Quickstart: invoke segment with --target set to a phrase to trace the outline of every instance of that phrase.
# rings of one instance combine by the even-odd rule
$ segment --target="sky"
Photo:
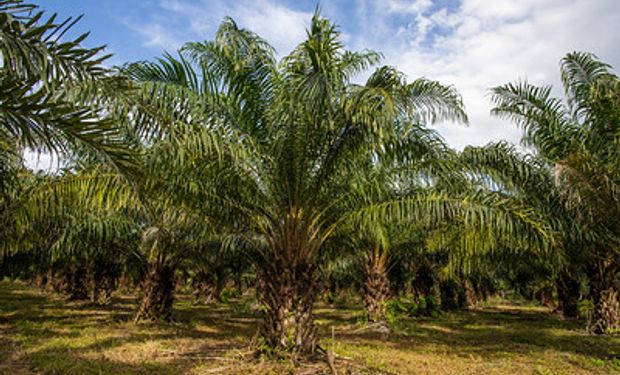
[[[462,95],[470,121],[470,125],[438,124],[434,126],[452,146],[460,150],[467,145],[482,145],[504,139],[518,144],[521,133],[513,124],[490,116],[488,88],[517,80],[526,80],[537,85],[552,84],[557,95],[562,95],[559,77],[559,61],[567,53],[573,51],[588,51],[615,67],[620,67],[620,0],[350,0],[332,1],[322,0],[319,5],[321,14],[339,25],[344,45],[352,50],[373,49],[385,55],[382,64],[395,66],[411,80],[424,77],[455,86]],[[107,45],[107,51],[115,55],[108,62],[114,64],[154,58],[166,51],[174,51],[186,42],[211,39],[223,17],[230,16],[242,27],[252,30],[272,44],[283,57],[302,41],[318,2],[304,0],[40,0],[35,2],[46,10],[66,17],[85,14],[73,33],[91,31],[86,46]]]

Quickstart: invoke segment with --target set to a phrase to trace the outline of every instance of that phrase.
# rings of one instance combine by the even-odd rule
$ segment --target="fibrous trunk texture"
[[[563,273],[556,279],[556,288],[558,295],[558,305],[556,310],[561,313],[563,317],[570,319],[578,317],[578,305],[580,290],[580,284],[578,280],[567,273]]]
[[[590,275],[591,293],[591,297],[594,303],[594,310],[592,314],[591,327],[591,331],[595,333],[608,333],[616,330],[620,328],[620,303],[618,300],[617,284],[616,277],[617,273],[615,263],[608,261],[598,261],[595,270]]]
[[[478,297],[474,288],[473,284],[469,278],[465,278],[462,282],[464,301],[464,306],[462,307],[469,309],[474,307],[478,302]]]
[[[32,285],[38,288],[43,289],[46,287],[47,283],[47,274],[37,273],[31,281]]]
[[[534,292],[534,296],[541,306],[546,307],[550,309],[554,309],[555,305],[553,297],[553,288],[548,285],[544,285]]]
[[[194,277],[191,284],[194,297],[194,302],[197,303],[201,301],[204,303],[209,304],[217,301],[221,301],[221,295],[224,285],[223,281],[214,274],[203,270],[198,272]]]
[[[107,262],[103,262],[95,265],[91,275],[91,302],[101,306],[107,305],[111,303],[111,297],[113,292],[116,288],[116,280],[117,276],[114,265]]]
[[[389,281],[387,273],[387,253],[376,247],[368,254],[364,272],[364,281],[361,292],[365,307],[368,321],[372,323],[380,323],[385,324],[387,316],[387,303],[390,291],[389,286]]]
[[[66,291],[69,277],[69,272],[59,272],[54,270],[49,272],[48,273],[48,288],[52,290],[53,292],[58,293],[63,293]]]
[[[317,348],[317,335],[313,314],[313,308],[319,289],[316,261],[315,260],[323,240],[320,230],[315,227],[316,220],[304,216],[304,209],[292,208],[282,220],[265,229],[265,238],[270,249],[263,253],[256,265],[257,275],[257,292],[264,309],[263,320],[260,331],[265,345],[275,352],[287,352],[296,357],[308,357],[314,354]]]
[[[313,319],[313,306],[318,290],[318,285],[315,266],[307,263],[296,264],[276,258],[272,264],[264,265],[260,271],[259,288],[260,297],[266,309],[261,330],[262,335],[268,346],[279,351],[291,352],[300,355],[308,355],[315,352],[317,342],[315,325]]]
[[[142,295],[137,314],[135,320],[145,319],[154,320],[170,320],[172,316],[172,309],[174,298],[175,279],[174,278],[174,268],[167,262],[158,260],[148,264],[146,276],[142,284]]]
[[[71,269],[69,273],[65,290],[68,295],[70,300],[88,300],[88,284],[87,271],[85,267],[79,267],[79,266]]]
[[[592,322],[592,332],[597,333],[609,333],[617,331],[620,327],[620,303],[618,299],[618,292],[612,288],[608,288],[600,293],[600,296],[595,305]]]
[[[137,287],[137,285],[131,277],[125,273],[122,273],[118,280],[118,289],[123,292],[127,292],[134,291]]]

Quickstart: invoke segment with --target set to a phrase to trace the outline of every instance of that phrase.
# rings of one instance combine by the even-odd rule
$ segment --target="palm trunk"
[[[437,289],[436,280],[436,276],[433,269],[427,261],[424,261],[418,268],[416,272],[414,280],[412,282],[412,286],[413,292],[417,299],[426,298],[433,295],[433,291]]]
[[[570,319],[578,317],[578,304],[580,289],[580,285],[578,281],[568,273],[562,272],[556,280],[556,288],[558,295],[558,306],[556,310],[560,312],[564,318]]]
[[[473,308],[478,302],[477,294],[474,288],[473,284],[469,278],[464,278],[462,281],[463,294],[464,298],[464,308],[469,309]]]
[[[313,306],[319,289],[315,265],[308,262],[299,262],[287,257],[278,256],[265,262],[258,267],[258,290],[261,301],[266,308],[263,319],[261,330],[261,334],[268,346],[277,351],[291,352],[295,355],[307,356],[314,353],[317,346],[316,329],[313,318]]]
[[[115,265],[109,262],[103,262],[101,263],[97,263],[93,268],[91,280],[91,302],[97,305],[103,306],[111,303],[111,296],[116,287],[116,279],[117,275],[115,271]]]
[[[553,296],[553,287],[550,285],[544,285],[535,291],[534,295],[536,299],[540,305],[553,310],[555,307]]]
[[[66,291],[69,296],[69,300],[88,300],[88,292],[87,271],[85,267],[78,266],[70,270],[66,286]]]
[[[158,259],[149,263],[147,267],[147,273],[142,284],[142,295],[138,310],[135,319],[137,321],[142,319],[171,321],[174,296],[175,283],[174,274],[174,268],[169,262],[164,259]]]
[[[242,276],[243,276],[241,271],[239,269],[239,271],[235,273],[234,280],[234,285],[238,295],[240,296],[243,295],[244,291],[244,285]]]
[[[462,309],[466,307],[466,300],[464,291],[461,283],[457,281],[452,279],[448,279],[441,282],[439,286],[440,292],[441,305],[441,309],[445,311],[452,311]]]
[[[119,291],[126,293],[129,292],[133,292],[136,288],[136,284],[133,279],[127,273],[123,272],[119,278],[118,281],[118,287]]]
[[[620,303],[618,299],[618,292],[612,287],[601,291],[595,305],[593,316],[593,324],[591,328],[592,332],[600,334],[613,332],[620,329]]]
[[[313,307],[320,288],[317,275],[316,257],[322,243],[322,235],[303,215],[303,209],[291,209],[283,221],[265,231],[265,238],[269,245],[269,251],[265,252],[257,264],[257,292],[264,309],[264,317],[260,331],[266,345],[278,352],[288,352],[297,357],[307,357],[315,353],[317,348],[317,330],[314,324]]]
[[[222,302],[222,293],[224,289],[226,286],[228,280],[226,272],[220,269],[216,271],[216,280],[213,298],[218,302]]]
[[[50,268],[46,273],[45,279],[46,281],[45,285],[43,287],[44,289],[50,291],[48,290],[54,291],[53,287],[54,279],[54,273],[52,269]]]
[[[50,272],[48,275],[48,285],[50,289],[54,292],[59,294],[67,292],[69,283],[69,276],[70,272],[67,271],[63,272],[59,272],[55,270]]]
[[[594,310],[592,316],[592,324],[590,328],[592,332],[600,334],[620,329],[620,303],[618,299],[618,294],[616,282],[616,269],[611,262],[599,261],[590,279],[591,285],[591,297],[594,302]]]
[[[221,300],[221,290],[222,292],[221,282],[217,280],[214,274],[206,271],[199,271],[192,280],[192,286],[194,299],[194,303],[198,303],[202,300],[203,303],[208,304]]]
[[[47,284],[47,274],[45,274],[37,273],[33,281],[33,286],[34,286],[40,289],[45,289],[45,287]]]
[[[376,323],[386,324],[387,314],[387,301],[390,293],[389,284],[389,280],[387,274],[387,252],[381,250],[379,246],[375,246],[372,251],[368,254],[368,257],[364,272],[365,278],[362,288],[362,294],[367,316],[369,322]]]

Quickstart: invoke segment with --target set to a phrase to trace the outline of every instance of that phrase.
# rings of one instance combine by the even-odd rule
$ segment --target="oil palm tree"
[[[561,195],[555,185],[551,165],[540,155],[527,154],[504,142],[480,147],[467,147],[460,156],[475,179],[489,188],[499,189],[521,200],[526,205],[539,212],[555,229],[558,241],[548,254],[535,254],[542,261],[546,262],[552,272],[547,272],[548,280],[555,283],[558,296],[558,310],[567,318],[576,318],[578,313],[577,304],[580,297],[580,279],[585,270],[583,266],[587,261],[587,253],[581,250],[587,242],[587,234],[582,229],[569,208],[564,203]],[[514,251],[517,244],[504,243],[503,248]],[[510,253],[508,259],[515,258]],[[551,257],[541,257],[547,255]]]
[[[0,251],[6,253],[12,250],[13,244],[20,235],[19,221],[15,214],[23,195],[32,189],[31,178],[25,168],[22,154],[25,148],[65,156],[69,156],[79,150],[93,155],[119,170],[128,171],[132,165],[132,155],[124,145],[119,126],[104,107],[129,92],[128,81],[114,74],[102,64],[109,56],[102,53],[104,47],[86,48],[81,46],[88,34],[81,35],[74,39],[67,39],[66,35],[80,19],[69,18],[60,22],[55,14],[48,16],[35,5],[18,0],[1,0],[0,5],[0,54],[2,61],[0,73],[0,219],[3,229],[0,233]]]
[[[24,179],[16,174],[21,164],[20,151],[25,146],[62,155],[66,172],[55,178],[46,179],[35,186],[24,188],[3,183],[0,218],[8,229],[1,248],[5,253],[31,250],[33,246],[21,246],[16,239],[27,235],[39,222],[52,221],[60,222],[68,216],[81,219],[78,226],[58,228],[58,233],[64,237],[63,247],[72,248],[82,241],[76,230],[103,224],[102,219],[124,215],[143,236],[135,252],[143,257],[146,278],[143,285],[143,296],[136,318],[170,319],[172,309],[174,269],[190,238],[197,241],[203,230],[203,218],[196,218],[179,197],[185,193],[192,198],[187,185],[181,185],[182,176],[169,169],[171,154],[177,155],[175,148],[187,138],[182,135],[191,130],[192,122],[179,120],[185,114],[171,100],[159,101],[144,99],[151,94],[148,88],[136,91],[126,76],[101,65],[107,56],[99,56],[102,48],[84,49],[79,45],[87,35],[65,42],[58,41],[74,24],[71,19],[56,25],[54,15],[41,24],[43,13],[36,11],[37,7],[17,1],[2,1],[0,9],[7,22],[3,22],[2,54],[8,58],[2,68],[7,78],[0,94],[7,97],[2,102],[5,119],[2,130],[2,158],[0,171],[18,182]],[[124,220],[106,220],[106,234],[114,233],[131,243]],[[156,128],[160,125],[172,130],[179,121],[188,127],[165,134]],[[167,111],[157,105],[168,105]],[[103,161],[105,165],[93,167]]]
[[[124,86],[123,79],[112,75],[102,64],[109,56],[102,54],[103,47],[85,48],[81,45],[88,33],[71,40],[61,40],[79,20],[70,18],[58,23],[55,14],[48,17],[36,6],[17,0],[2,0],[0,4],[0,51],[3,61],[1,69],[0,96],[2,119],[1,136],[2,164],[5,166],[7,153],[20,154],[22,146],[41,151],[61,153],[66,152],[73,146],[86,147],[119,164],[129,162],[128,153],[122,146],[117,126],[96,104],[104,100],[107,95]]]
[[[566,103],[551,96],[551,86],[537,87],[525,82],[504,85],[492,89],[494,107],[492,113],[512,120],[524,130],[523,144],[534,147],[539,156],[547,162],[555,182],[555,187],[566,208],[576,220],[581,240],[575,243],[580,246],[580,251],[585,253],[590,283],[590,294],[595,303],[593,331],[604,332],[618,327],[620,320],[618,309],[618,241],[620,237],[620,227],[617,222],[619,205],[616,192],[619,179],[617,143],[617,126],[620,114],[620,82],[609,65],[598,60],[593,54],[574,52],[566,55],[562,60],[560,69],[566,97]]]
[[[407,175],[415,177],[417,164],[426,155],[425,126],[436,121],[466,121],[460,97],[453,88],[425,79],[407,82],[402,74],[390,67],[379,67],[364,84],[351,83],[354,76],[379,60],[379,55],[373,51],[351,52],[344,49],[335,25],[315,14],[304,42],[277,64],[271,46],[254,34],[240,28],[228,18],[221,25],[213,41],[186,44],[178,57],[167,55],[155,62],[145,62],[128,65],[124,69],[146,89],[144,100],[171,109],[168,123],[145,122],[144,130],[161,136],[183,132],[187,137],[178,147],[176,170],[183,176],[182,183],[188,187],[187,204],[197,208],[205,216],[242,235],[247,247],[252,249],[257,273],[258,293],[264,312],[261,331],[266,346],[300,355],[312,354],[317,348],[316,328],[313,322],[313,305],[319,290],[317,257],[339,227],[361,220],[371,223],[390,216],[425,222],[437,222],[465,211],[469,213],[464,219],[472,226],[491,222],[509,233],[544,233],[539,222],[506,202],[492,202],[482,193],[470,196],[449,196],[439,189],[413,195],[404,188],[385,195],[373,175],[360,176],[370,163],[382,160],[414,171]]]
[[[46,222],[56,223],[53,231],[47,230],[47,241],[53,241],[47,248],[52,254],[66,254],[74,259],[68,266],[84,269],[96,259],[103,260],[137,257],[142,265],[142,280],[140,301],[135,319],[171,320],[174,298],[175,272],[190,250],[207,240],[213,229],[202,216],[197,216],[195,210],[184,205],[189,193],[176,183],[178,176],[170,172],[166,161],[173,149],[168,142],[163,141],[139,151],[140,158],[133,163],[141,167],[141,173],[132,175],[130,179],[109,166],[99,166],[78,170],[71,170],[61,175],[49,177],[14,200],[10,209],[20,224],[20,238],[38,239],[37,232]],[[17,248],[11,252],[28,252],[37,247],[39,242],[29,246],[16,243]],[[109,281],[102,277],[102,284]],[[94,285],[99,289],[104,285]]]

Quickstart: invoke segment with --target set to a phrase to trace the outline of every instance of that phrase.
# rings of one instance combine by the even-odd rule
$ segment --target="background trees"
[[[618,120],[618,80],[603,63],[586,54],[568,54],[561,69],[569,100],[566,108],[549,91],[522,83],[493,88],[496,114],[509,117],[525,128],[525,144],[536,147],[536,155],[525,156],[503,143],[455,152],[428,126],[439,121],[468,122],[457,89],[422,77],[409,82],[395,67],[378,66],[363,83],[356,83],[357,76],[381,61],[374,51],[352,52],[343,47],[337,27],[315,13],[305,41],[279,62],[267,41],[225,18],[213,40],[186,44],[180,51],[151,61],[129,63],[114,71],[103,68],[95,50],[80,48],[83,37],[66,43],[56,40],[68,26],[41,21],[43,16],[20,2],[3,2],[0,14],[7,20],[0,51],[8,63],[3,67],[1,148],[2,198],[3,273],[28,277],[27,269],[43,284],[43,275],[73,298],[91,298],[94,303],[107,303],[122,274],[134,278],[140,294],[135,319],[172,320],[175,290],[193,287],[197,302],[217,300],[232,280],[239,291],[249,284],[258,298],[263,348],[305,357],[320,348],[312,312],[319,295],[327,290],[332,299],[339,289],[361,294],[368,320],[385,324],[396,303],[416,304],[395,310],[430,312],[469,307],[501,287],[554,304],[554,289],[565,316],[576,315],[581,275],[587,275],[591,298],[596,302],[594,330],[602,333],[617,326],[617,165],[615,124]],[[25,169],[19,155],[24,146],[63,154],[63,170],[51,175],[34,175]]]
[[[71,147],[81,146],[97,152],[118,165],[131,161],[119,138],[118,125],[111,118],[97,108],[97,103],[106,100],[106,94],[123,86],[123,79],[114,76],[101,64],[110,56],[101,54],[103,47],[87,49],[79,45],[87,37],[86,33],[73,40],[59,40],[77,21],[70,18],[60,23],[56,23],[56,15],[47,18],[34,6],[11,0],[0,2],[0,11],[2,22],[0,52],[3,58],[1,87],[2,124],[2,159],[3,169],[10,165],[9,155],[18,156],[23,147],[48,152],[66,152]]]
[[[524,144],[535,147],[537,153],[548,165],[549,173],[555,181],[549,193],[558,195],[566,211],[560,212],[573,218],[575,231],[569,226],[563,226],[563,247],[571,270],[583,260],[586,264],[591,296],[595,303],[594,331],[601,332],[618,327],[617,277],[618,273],[618,247],[616,243],[618,236],[616,187],[618,179],[618,158],[615,145],[618,141],[617,137],[619,85],[617,76],[611,73],[609,65],[601,62],[592,54],[574,52],[567,54],[561,61],[561,74],[566,96],[566,104],[551,96],[551,87],[536,87],[524,82],[496,87],[492,91],[495,105],[493,113],[513,120],[524,129]],[[564,217],[563,221],[573,221]]]
[[[3,62],[0,71],[0,170],[0,214],[3,222],[1,235],[3,246],[9,247],[16,235],[17,226],[12,215],[15,197],[27,187],[18,186],[30,178],[24,176],[22,153],[26,148],[68,156],[74,149],[81,148],[97,155],[119,168],[131,167],[131,153],[123,146],[118,124],[108,115],[102,111],[98,104],[107,100],[108,93],[120,90],[124,85],[124,79],[112,75],[110,70],[103,67],[102,63],[109,56],[101,54],[102,48],[84,48],[80,45],[86,34],[70,41],[60,39],[77,21],[70,18],[58,23],[55,14],[47,18],[36,6],[17,1],[0,1],[0,53]]]

